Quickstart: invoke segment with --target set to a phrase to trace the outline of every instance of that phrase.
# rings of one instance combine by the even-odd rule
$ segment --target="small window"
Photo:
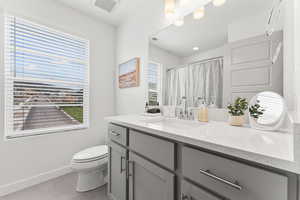
[[[51,29],[17,17],[11,16],[5,16],[5,88],[6,92],[5,109],[5,131],[7,138],[21,137],[26,136],[60,131],[64,130],[84,128],[88,127],[89,121],[88,93],[89,47],[89,41]]]
[[[155,105],[157,105],[157,103],[161,104],[161,100],[162,96],[161,91],[162,93],[162,65],[158,63],[154,62],[149,62],[148,67],[148,71],[147,75],[148,79],[148,101],[150,106]]]

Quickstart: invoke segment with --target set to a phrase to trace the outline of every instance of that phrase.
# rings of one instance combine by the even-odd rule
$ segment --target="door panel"
[[[120,146],[110,141],[109,146],[109,196],[114,200],[126,200],[126,150]]]
[[[228,87],[230,88],[228,92],[230,95],[228,101],[232,101],[237,96],[238,96],[250,99],[257,93],[263,91],[273,91],[283,95],[283,51],[281,51],[276,62],[273,63],[273,57],[278,47],[283,40],[283,31],[278,31],[273,34],[271,38],[267,38],[264,36],[259,36],[235,42],[229,44],[230,61],[227,75],[229,76],[229,82]]]
[[[130,152],[129,159],[128,169],[129,177],[129,200],[174,200],[174,175],[171,173],[144,159]]]

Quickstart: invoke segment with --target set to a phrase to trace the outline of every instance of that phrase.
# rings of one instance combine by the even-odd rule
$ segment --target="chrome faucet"
[[[189,113],[188,106],[187,98],[184,96],[183,95],[181,102],[182,107],[179,113],[179,116],[176,116],[180,119],[189,120],[194,120],[194,114],[191,109]]]
[[[184,95],[182,98],[183,110],[183,115],[184,119],[187,119],[188,117],[188,110],[187,99]]]

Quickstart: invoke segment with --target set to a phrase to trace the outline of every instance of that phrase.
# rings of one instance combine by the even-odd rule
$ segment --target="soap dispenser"
[[[201,103],[199,107],[198,116],[198,120],[201,122],[208,122],[208,109],[206,104],[204,98],[199,98],[202,99]]]

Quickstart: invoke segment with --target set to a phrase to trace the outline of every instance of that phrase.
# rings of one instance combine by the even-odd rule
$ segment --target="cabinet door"
[[[225,198],[220,198],[214,195],[209,193],[198,187],[184,180],[183,179],[181,186],[181,200],[220,200]]]
[[[128,165],[129,187],[129,200],[174,200],[174,175],[171,173],[148,161],[130,152],[129,157]]]
[[[109,190],[108,192],[111,199],[116,200],[126,200],[126,149],[110,141],[109,146]]]

